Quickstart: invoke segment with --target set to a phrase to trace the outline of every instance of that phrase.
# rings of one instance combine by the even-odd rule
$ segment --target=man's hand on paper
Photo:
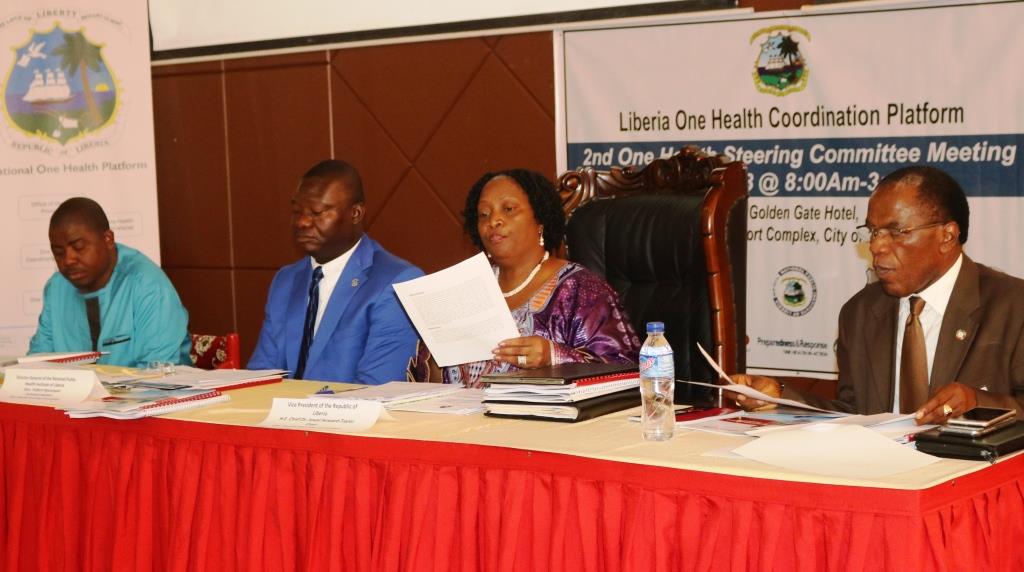
[[[771,397],[777,398],[781,397],[782,391],[781,385],[775,379],[764,376],[755,376],[743,374],[737,374],[730,377],[734,384],[749,386]],[[735,399],[738,406],[747,411],[759,411],[777,408],[776,404],[762,401],[758,399],[752,399],[737,393]]]
[[[529,369],[543,367],[551,364],[551,347],[548,339],[538,336],[526,336],[502,340],[493,351],[494,359],[514,365],[522,369]]]
[[[977,394],[974,389],[958,382],[954,382],[940,388],[916,413],[915,418],[917,425],[930,424],[946,424],[949,418],[956,417],[973,408],[977,405]],[[943,406],[949,405],[948,410]]]

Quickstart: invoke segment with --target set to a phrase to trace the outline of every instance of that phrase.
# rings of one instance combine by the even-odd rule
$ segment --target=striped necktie
[[[303,333],[297,365],[293,378],[302,380],[304,375],[310,347],[314,336],[314,332],[319,302],[319,284],[323,276],[323,268],[319,266],[314,269],[310,286]]]

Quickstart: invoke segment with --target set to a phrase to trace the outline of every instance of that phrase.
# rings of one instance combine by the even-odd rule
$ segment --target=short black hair
[[[492,180],[499,177],[507,177],[513,180],[524,192],[527,196],[537,222],[542,225],[545,249],[550,252],[556,251],[561,245],[564,239],[565,227],[565,216],[561,201],[551,181],[541,174],[530,170],[517,168],[503,171],[486,173],[472,186],[467,197],[463,215],[464,219],[463,230],[481,251],[484,247],[477,227],[478,221],[477,208],[483,188]]]
[[[352,195],[353,203],[365,203],[365,197],[361,177],[357,169],[345,160],[329,159],[318,163],[311,168],[302,176],[302,180],[317,179],[341,183]]]
[[[51,229],[73,222],[83,223],[90,229],[100,233],[110,230],[109,221],[103,209],[95,200],[85,197],[73,197],[60,204],[51,216],[49,225]]]
[[[900,183],[917,187],[920,199],[935,209],[935,215],[945,221],[955,221],[960,229],[959,240],[961,244],[966,243],[968,236],[970,211],[967,198],[961,185],[947,173],[935,167],[924,165],[914,165],[899,169],[887,175],[878,183],[877,188],[892,186]]]

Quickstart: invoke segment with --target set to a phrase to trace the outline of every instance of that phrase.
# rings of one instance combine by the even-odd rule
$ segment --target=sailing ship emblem
[[[87,39],[82,30],[68,32],[56,24],[47,32],[31,32],[30,37],[23,45],[14,48],[15,56],[4,87],[3,109],[10,123],[27,135],[54,141],[62,145],[71,140],[89,135],[109,124],[116,114],[118,103],[117,85],[103,57],[102,46]]]
[[[761,38],[760,49],[754,66],[753,79],[759,92],[780,96],[800,91],[806,87],[809,74],[807,63],[800,49],[801,40],[810,41],[810,36],[806,30],[797,26],[781,25],[762,29],[753,34],[750,41],[751,45]]]

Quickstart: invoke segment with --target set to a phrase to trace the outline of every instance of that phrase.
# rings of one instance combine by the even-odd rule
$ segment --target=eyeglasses
[[[945,222],[936,222],[915,226],[899,228],[900,227],[888,227],[874,228],[865,223],[855,228],[862,242],[868,242],[872,240],[887,238],[896,241],[904,240],[911,232],[944,225],[949,221]]]

